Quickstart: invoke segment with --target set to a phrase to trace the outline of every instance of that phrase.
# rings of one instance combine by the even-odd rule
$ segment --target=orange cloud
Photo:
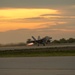
[[[2,23],[0,26],[0,31],[15,30],[18,29],[24,29],[22,28],[30,29],[43,28],[47,27],[44,25],[40,25],[44,23],[17,23],[5,22],[6,23]]]
[[[40,20],[35,22],[35,20],[31,21],[30,20],[26,20],[26,18],[40,17],[40,15],[45,14],[57,14],[61,13],[57,10],[51,9],[39,9],[41,8],[37,9],[31,9],[17,8],[14,8],[10,9],[0,9],[0,18],[1,16],[0,21],[0,31],[12,30],[17,29],[25,28],[30,29],[43,28],[48,27],[46,25],[42,25],[49,22],[45,21],[46,19],[44,21],[44,18],[41,22]],[[22,20],[19,20],[20,19]]]
[[[0,16],[9,17],[6,19],[10,19],[21,18],[26,18],[35,17],[39,16],[43,14],[58,14],[60,12],[58,10],[50,9],[28,9],[20,8],[16,9],[17,8],[13,9],[0,9]]]

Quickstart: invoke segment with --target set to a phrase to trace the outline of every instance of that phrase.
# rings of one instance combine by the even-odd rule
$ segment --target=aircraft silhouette
[[[32,40],[27,44],[30,45],[37,44],[39,46],[41,43],[44,47],[49,41],[50,43],[50,39],[52,39],[52,37],[46,36],[45,37],[41,39],[39,35],[37,41],[36,38],[33,36],[32,35],[33,41]]]

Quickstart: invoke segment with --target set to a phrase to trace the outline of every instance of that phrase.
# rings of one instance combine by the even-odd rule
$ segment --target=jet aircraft
[[[33,40],[31,40],[26,44],[29,46],[36,44],[39,46],[41,43],[44,47],[49,41],[50,43],[50,39],[52,39],[52,37],[46,36],[44,38],[40,38],[40,37],[39,35],[37,40],[34,36],[32,36]]]

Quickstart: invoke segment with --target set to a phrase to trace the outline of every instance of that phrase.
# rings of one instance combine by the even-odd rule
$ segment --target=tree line
[[[62,38],[58,40],[52,40],[54,41],[50,40],[49,39],[48,44],[55,43],[53,44],[58,43],[62,43],[60,44],[65,43],[75,43],[75,38],[70,38],[68,39]],[[27,39],[27,41],[25,42],[14,44],[16,43],[4,44],[6,45],[0,44],[0,47],[5,46],[25,46],[27,42],[31,41],[31,39]]]
[[[75,38],[71,38],[67,39],[63,38],[58,40],[53,40],[52,43],[75,43]]]

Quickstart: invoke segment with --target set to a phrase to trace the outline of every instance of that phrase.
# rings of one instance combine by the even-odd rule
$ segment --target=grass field
[[[63,48],[59,49],[61,48],[53,48],[55,49],[48,48],[40,49],[42,48],[38,49],[30,49],[16,50],[8,50],[0,51],[0,57],[42,57],[46,56],[44,57],[48,56],[46,57],[51,56],[75,56],[75,49],[73,48],[74,49],[68,48]]]

